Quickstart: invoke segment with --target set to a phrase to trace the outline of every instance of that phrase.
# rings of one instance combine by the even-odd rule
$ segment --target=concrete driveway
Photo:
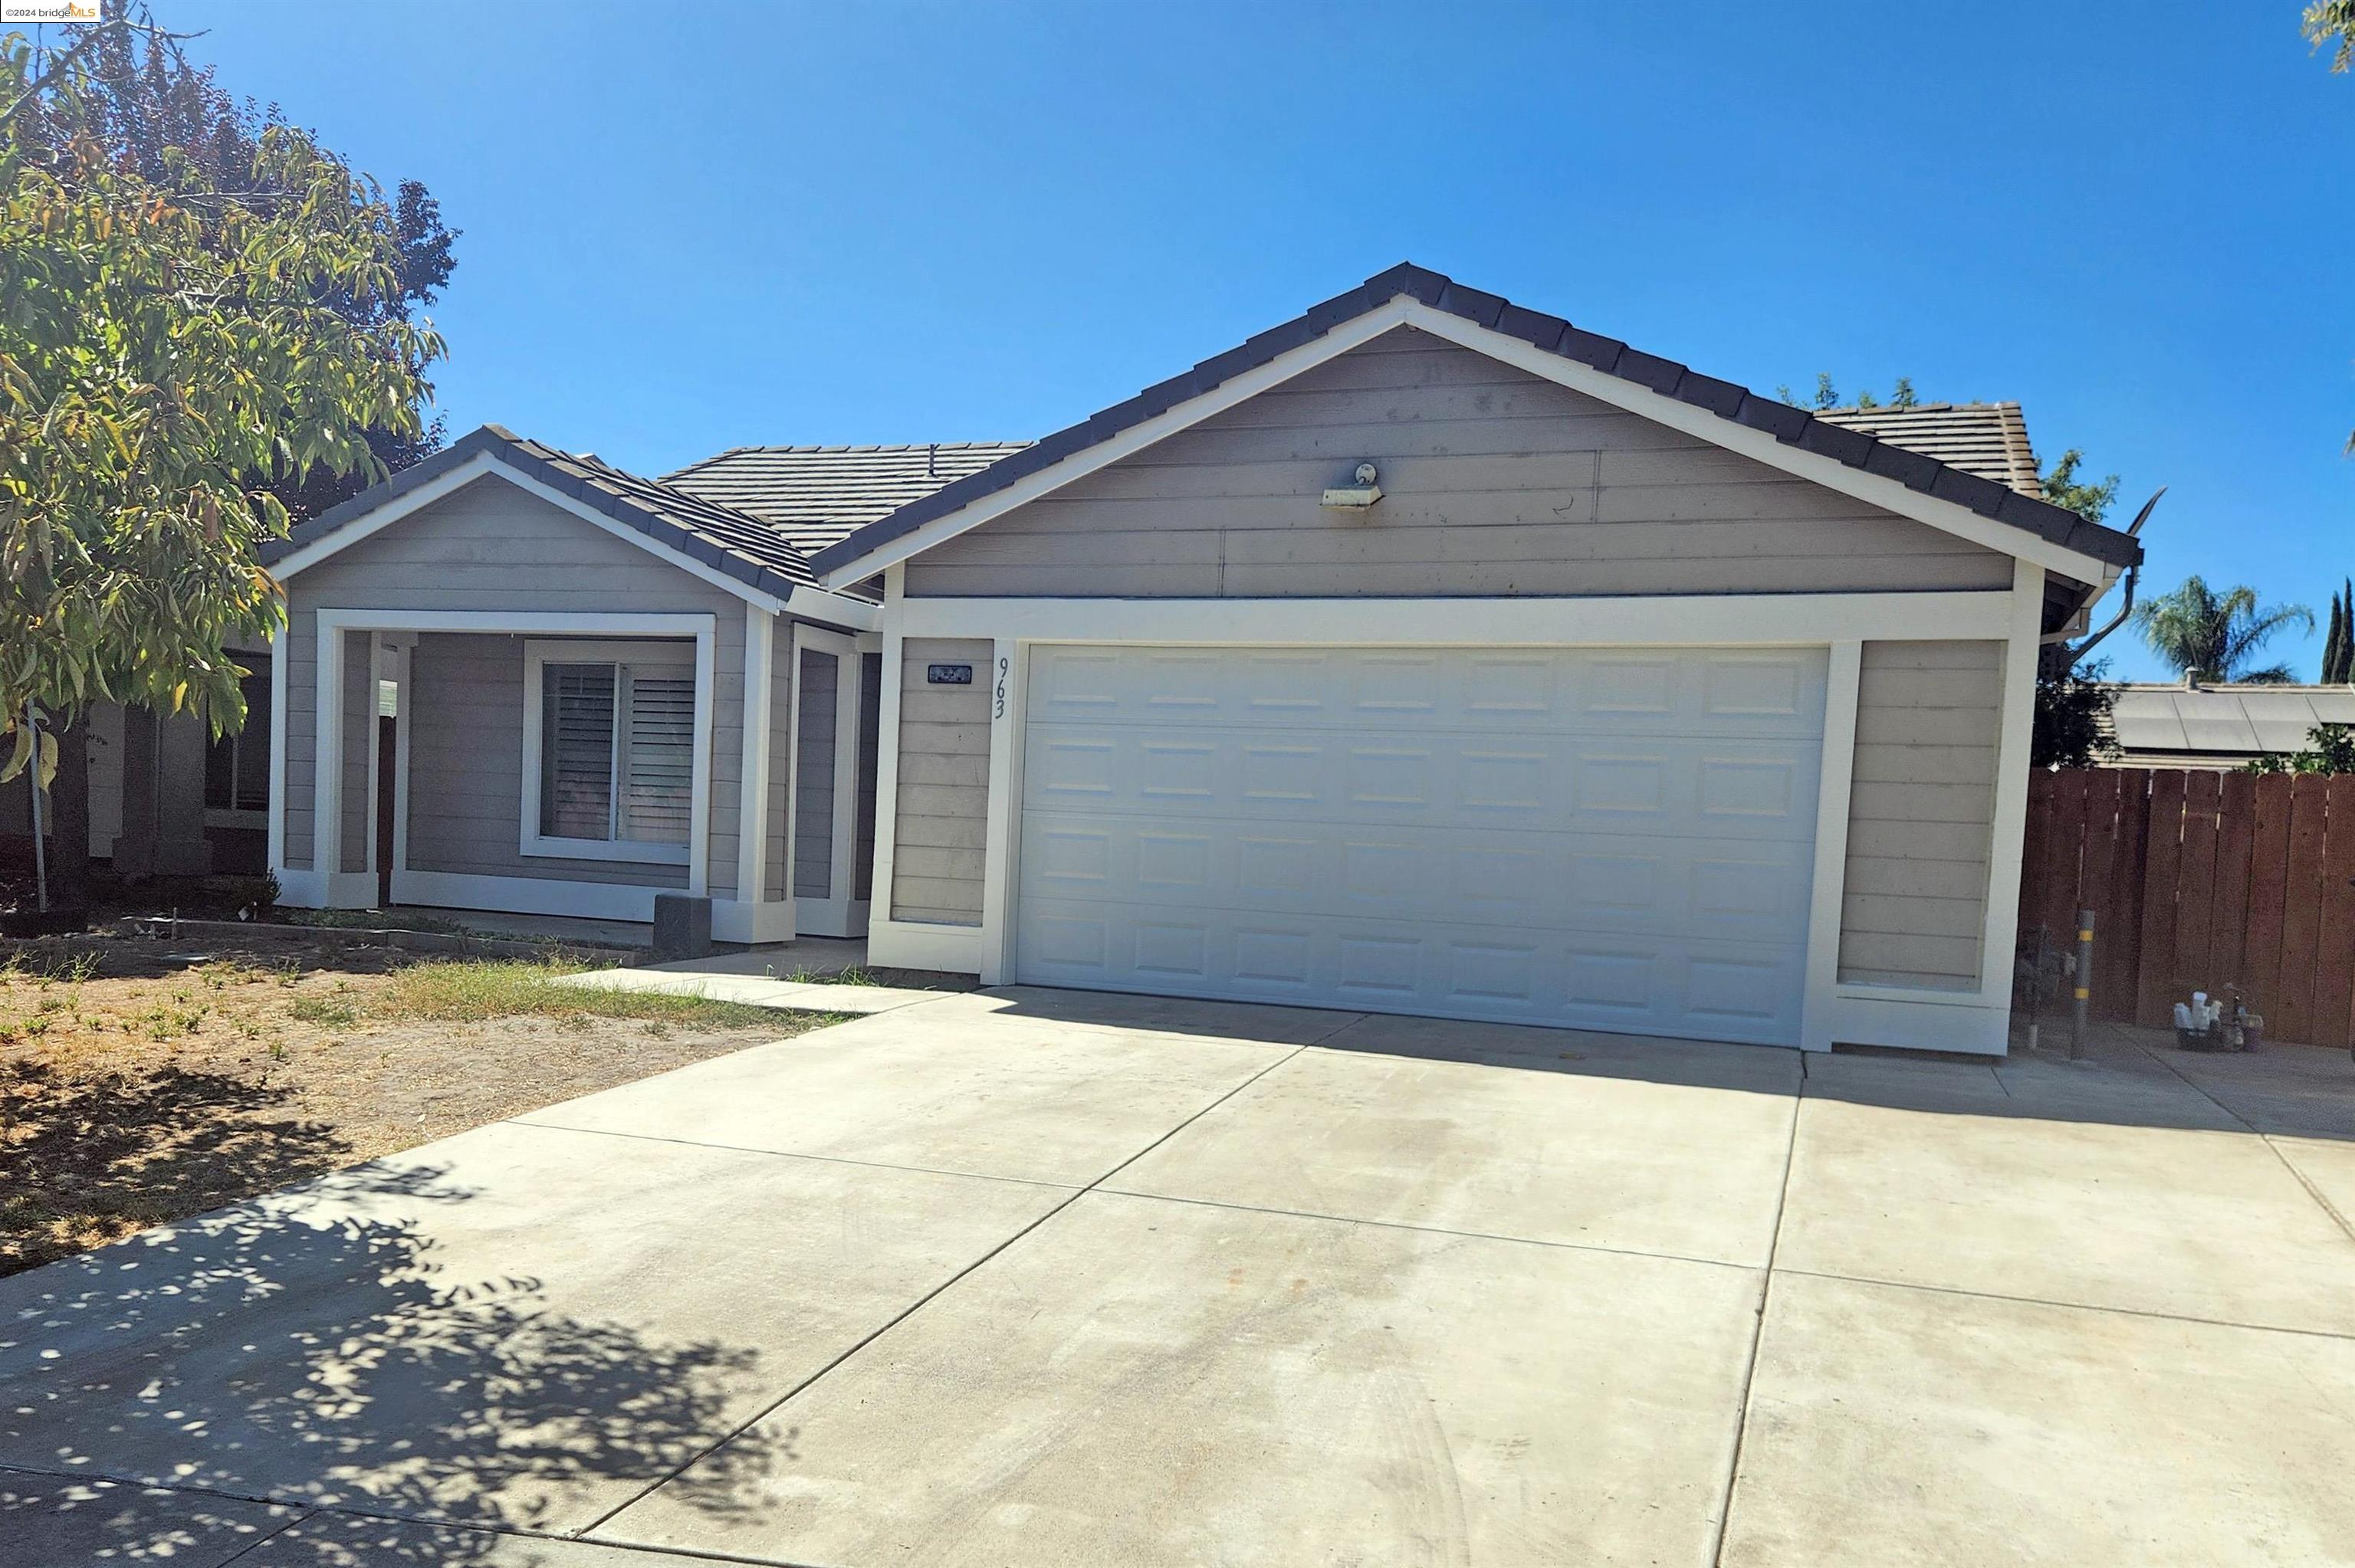
[[[548,1109],[0,1283],[0,1564],[649,1568],[694,1557],[794,1564],[1866,1564],[2355,1563],[2355,1069],[2339,1054],[2166,1059],[2118,1042],[2090,1067],[1838,1056],[1334,1013],[1016,990],[943,996]]]

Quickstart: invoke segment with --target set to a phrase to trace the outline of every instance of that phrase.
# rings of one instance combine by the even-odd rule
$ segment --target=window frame
[[[523,739],[519,852],[522,856],[685,866],[691,861],[694,813],[690,797],[688,840],[676,843],[610,838],[592,839],[549,835],[539,832],[543,763],[544,670],[548,664],[603,663],[683,672],[693,683],[695,709],[699,720],[711,698],[699,667],[697,643],[691,640],[651,638],[640,640],[527,640],[524,646]],[[617,682],[616,720],[622,717]]]

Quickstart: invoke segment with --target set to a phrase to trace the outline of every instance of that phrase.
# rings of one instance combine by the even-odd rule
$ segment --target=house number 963
[[[1001,656],[996,662],[996,676],[994,694],[994,718],[1001,718],[1005,715],[1007,705],[1007,679],[1010,662],[1008,658]]]

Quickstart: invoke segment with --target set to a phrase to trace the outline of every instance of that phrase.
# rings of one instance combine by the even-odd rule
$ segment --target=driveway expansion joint
[[[1147,1143],[1019,1228],[800,1381],[747,1419],[668,1472],[602,1512],[578,1531],[576,1538],[592,1542],[591,1532],[675,1480],[756,1426],[986,1265],[1041,1227],[1114,1176],[1309,1047],[1309,1043],[1295,1045],[1224,1091]]]

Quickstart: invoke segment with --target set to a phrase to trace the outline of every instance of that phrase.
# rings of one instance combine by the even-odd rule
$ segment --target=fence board
[[[2096,922],[2095,966],[2088,981],[2093,992],[2091,1005],[2097,1013],[2104,1004],[2105,985],[2101,961],[2108,926],[2115,917],[2115,875],[2120,810],[2126,776],[2118,769],[2104,769],[2091,775],[2087,780],[2084,813],[2085,837],[2076,901],[2081,906],[2094,910]]]
[[[2150,774],[2147,769],[2127,770],[2121,784],[2117,842],[2109,899],[2114,912],[2105,924],[2110,934],[2106,941],[2097,938],[2095,1008],[2100,1018],[2130,1022],[2137,1013],[2138,940],[2143,905],[2144,867],[2148,841]]]
[[[2317,924],[2314,992],[2310,1024],[2306,1033],[2295,1037],[2315,1044],[2342,1047],[2350,1044],[2350,993],[2355,993],[2355,965],[2350,965],[2350,931],[2355,931],[2355,777],[2341,775],[2328,779],[2324,847],[2321,862],[2320,915]]]
[[[2073,939],[2075,909],[2094,908],[2097,926],[2093,994],[2094,1016],[2164,1027],[2190,991],[2239,986],[2278,1040],[2340,1047],[2355,1043],[2355,778],[2121,768],[2061,771],[2032,777],[2019,917],[2023,942],[2043,923],[2063,947]]]
[[[2314,974],[2321,913],[2321,866],[2329,779],[2322,776],[2299,776],[2292,779],[2290,827],[2284,903],[2281,969],[2274,1005],[2264,1011],[2271,1029],[2279,1028],[2285,1040],[2307,1041],[2314,1025]]]
[[[2216,895],[2211,919],[2213,957],[2211,968],[2220,985],[2233,984],[2247,991],[2245,938],[2248,916],[2254,822],[2253,801],[2256,776],[2237,772],[2222,776],[2219,805],[2220,817],[2215,874]]]
[[[2045,900],[2045,890],[2051,873],[2053,837],[2051,804],[2057,775],[2048,769],[2031,773],[2023,842],[2019,923],[2024,941],[2039,922]]]
[[[2039,917],[2048,927],[2054,942],[2065,948],[2073,943],[2078,896],[2088,769],[2071,769],[2055,774],[2049,827],[2048,870]]]
[[[2266,775],[2254,779],[2249,906],[2244,944],[2243,990],[2256,1000],[2252,1003],[2259,1012],[2268,1014],[2270,1027],[2280,1029],[2272,1018],[2279,991],[2293,779],[2286,775]]]
[[[2177,886],[2179,869],[2186,786],[2182,769],[2153,770],[2151,782],[2139,939],[2136,1020],[2146,1025],[2159,1026],[2169,1022],[2175,996],[2173,969]]]
[[[2170,990],[2174,994],[2220,989],[2224,978],[2212,973],[2211,919],[2214,903],[2221,779],[2215,772],[2203,770],[2186,773],[2182,842],[2179,866],[2174,949],[2169,964]]]

